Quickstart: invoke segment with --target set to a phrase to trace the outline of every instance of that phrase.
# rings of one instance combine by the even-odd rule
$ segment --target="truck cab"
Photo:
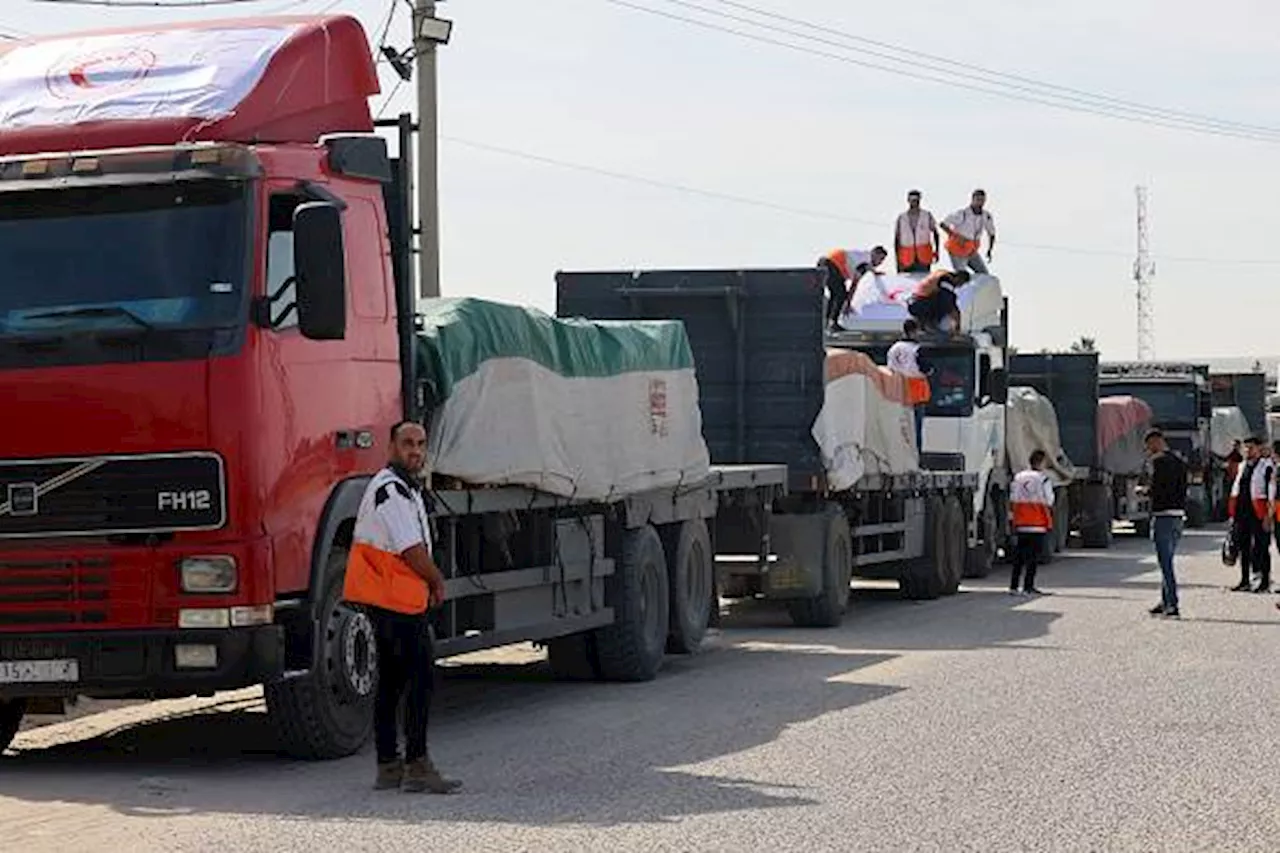
[[[977,276],[958,292],[962,326],[957,334],[921,338],[921,354],[933,368],[929,376],[931,398],[926,405],[920,461],[922,469],[973,472],[978,478],[969,524],[968,576],[982,576],[990,571],[997,553],[1006,546],[1008,535],[1007,508],[1008,473],[1005,455],[1005,422],[1007,390],[1007,301],[996,276]],[[885,365],[889,346],[902,337],[902,324],[909,315],[901,303],[885,301],[865,307],[856,317],[842,319],[843,330],[827,333],[827,346],[864,351],[878,364]],[[881,276],[877,286],[888,294],[907,292],[919,276]],[[868,275],[860,286],[865,287],[872,279]]]
[[[1105,363],[1100,366],[1099,386],[1101,395],[1112,396],[1126,395],[1140,398],[1152,408],[1154,425],[1163,431],[1171,448],[1187,461],[1189,468],[1187,522],[1190,527],[1202,526],[1207,519],[1212,500],[1210,488],[1218,473],[1210,448],[1210,428],[1213,404],[1208,365],[1165,362],[1135,362],[1131,363]]]

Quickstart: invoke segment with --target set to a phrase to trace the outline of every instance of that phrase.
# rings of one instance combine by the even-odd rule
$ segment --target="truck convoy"
[[[1213,408],[1208,365],[1167,362],[1127,362],[1101,364],[1099,380],[1101,393],[1108,396],[1127,395],[1144,400],[1152,408],[1154,425],[1164,432],[1171,447],[1187,460],[1189,468],[1189,484],[1187,506],[1187,527],[1202,527],[1208,518],[1213,483],[1221,479],[1221,470],[1216,467],[1210,448],[1210,426]]]
[[[1153,420],[1151,409],[1142,401],[1126,396],[1102,397],[1097,353],[1018,354],[1010,359],[1010,384],[1035,388],[1054,404],[1064,451],[1074,467],[1074,475],[1067,487],[1069,528],[1078,531],[1085,548],[1107,548],[1111,543],[1113,521],[1131,522],[1139,535],[1147,535],[1150,523],[1149,503],[1141,486],[1144,467],[1142,436]]]
[[[710,467],[701,435],[691,355],[680,324],[560,324],[544,316],[462,300],[428,305],[421,330],[415,329],[408,165],[390,158],[368,112],[378,84],[366,36],[356,19],[340,16],[208,22],[17,43],[0,54],[0,236],[6,283],[0,291],[0,390],[23,414],[5,419],[0,446],[0,748],[9,743],[26,711],[58,712],[68,696],[166,698],[264,684],[269,715],[286,750],[311,759],[350,754],[368,739],[377,666],[369,619],[339,600],[357,503],[370,474],[385,462],[388,427],[401,418],[430,421],[437,471],[473,481],[434,493],[436,556],[447,578],[447,600],[434,625],[444,655],[526,640],[546,642],[553,668],[566,675],[631,680],[652,678],[667,651],[695,651],[714,606],[711,532],[722,511],[762,517],[786,488],[783,466]],[[608,430],[572,433],[569,415],[598,418],[611,414]],[[412,152],[410,123],[400,119],[400,152]],[[521,426],[524,457],[504,445]],[[762,535],[745,550],[764,559]],[[527,406],[539,394],[557,406]]]
[[[1002,370],[976,354],[972,339],[930,353],[937,366],[926,436],[925,466],[918,465],[904,379],[878,366],[889,338],[886,327],[902,328],[903,308],[876,329],[825,337],[823,291],[813,268],[562,272],[557,275],[557,315],[597,319],[674,318],[683,321],[695,354],[705,427],[712,461],[722,465],[754,464],[769,458],[787,463],[789,492],[770,507],[769,527],[776,563],[722,561],[719,570],[725,595],[757,595],[786,603],[798,625],[835,622],[844,607],[850,576],[896,580],[907,598],[926,599],[954,593],[972,560],[975,498],[983,485],[954,444],[938,455],[940,467],[929,467],[930,451],[948,438],[936,425],[937,419],[972,417],[976,407],[1003,404]],[[999,325],[1003,306],[997,292],[995,314],[984,315]],[[730,542],[733,531],[719,531]]]

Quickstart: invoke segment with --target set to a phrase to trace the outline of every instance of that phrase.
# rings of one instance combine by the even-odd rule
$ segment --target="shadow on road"
[[[898,650],[958,651],[1020,642],[1043,636],[1058,614],[1011,608],[1002,595],[971,594],[915,605],[875,596],[859,605],[844,627],[833,630],[738,630],[725,632],[708,652],[672,660],[652,684],[568,684],[553,682],[544,664],[448,667],[434,713],[431,734],[439,763],[466,780],[469,794],[447,799],[422,799],[369,792],[373,761],[369,753],[340,761],[312,764],[281,759],[261,706],[230,705],[190,716],[151,721],[80,740],[24,751],[0,761],[0,796],[33,803],[69,802],[103,805],[131,816],[222,813],[328,820],[373,819],[415,821],[442,819],[540,826],[570,824],[593,826],[676,820],[686,815],[812,805],[814,796],[794,783],[785,752],[773,756],[769,778],[744,779],[721,768],[698,768],[700,764],[760,748],[770,749],[788,730],[833,713],[848,712],[906,689],[891,683]]]

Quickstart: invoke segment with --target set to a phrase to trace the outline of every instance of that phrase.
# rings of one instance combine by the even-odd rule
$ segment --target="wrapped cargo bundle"
[[[1219,458],[1225,458],[1230,454],[1236,441],[1241,442],[1253,435],[1249,423],[1242,409],[1236,406],[1220,406],[1213,409],[1210,425],[1210,442],[1212,453]]]
[[[825,363],[825,394],[822,408],[812,428],[812,434],[820,449],[831,490],[846,491],[867,474],[899,474],[918,470],[918,457],[914,439],[914,424],[904,377],[876,364],[863,352],[829,349]]]
[[[1103,469],[1115,474],[1141,474],[1147,462],[1143,438],[1152,425],[1153,413],[1149,405],[1139,398],[1125,395],[1099,398],[1098,424],[1097,428],[1099,456]]]
[[[700,482],[709,476],[709,455],[701,433],[701,417],[693,357],[683,325],[677,321],[633,321],[601,322],[556,319],[536,310],[467,298],[430,300],[418,340],[420,372],[435,394],[428,453],[433,471],[475,485],[519,485],[561,496],[590,500],[613,498],[650,489]]]
[[[1028,467],[1031,453],[1037,449],[1043,450],[1050,459],[1045,471],[1058,485],[1070,482],[1074,475],[1074,467],[1062,447],[1056,411],[1051,401],[1033,388],[1016,386],[1009,388],[1006,406],[1006,447],[1009,466],[1015,473]]]

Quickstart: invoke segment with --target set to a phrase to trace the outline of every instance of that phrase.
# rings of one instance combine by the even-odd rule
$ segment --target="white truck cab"
[[[1008,467],[1006,463],[1005,428],[1007,385],[1007,304],[998,277],[980,274],[956,291],[962,321],[957,334],[922,337],[922,355],[932,369],[930,376],[931,398],[926,407],[920,462],[923,469],[973,472],[979,475],[969,522],[969,555],[965,576],[980,577],[989,573],[998,550],[1007,544]],[[850,304],[855,307],[841,318],[842,331],[827,333],[828,346],[863,351],[883,365],[889,345],[902,337],[902,324],[909,316],[905,301],[923,275],[868,275],[863,277]]]

